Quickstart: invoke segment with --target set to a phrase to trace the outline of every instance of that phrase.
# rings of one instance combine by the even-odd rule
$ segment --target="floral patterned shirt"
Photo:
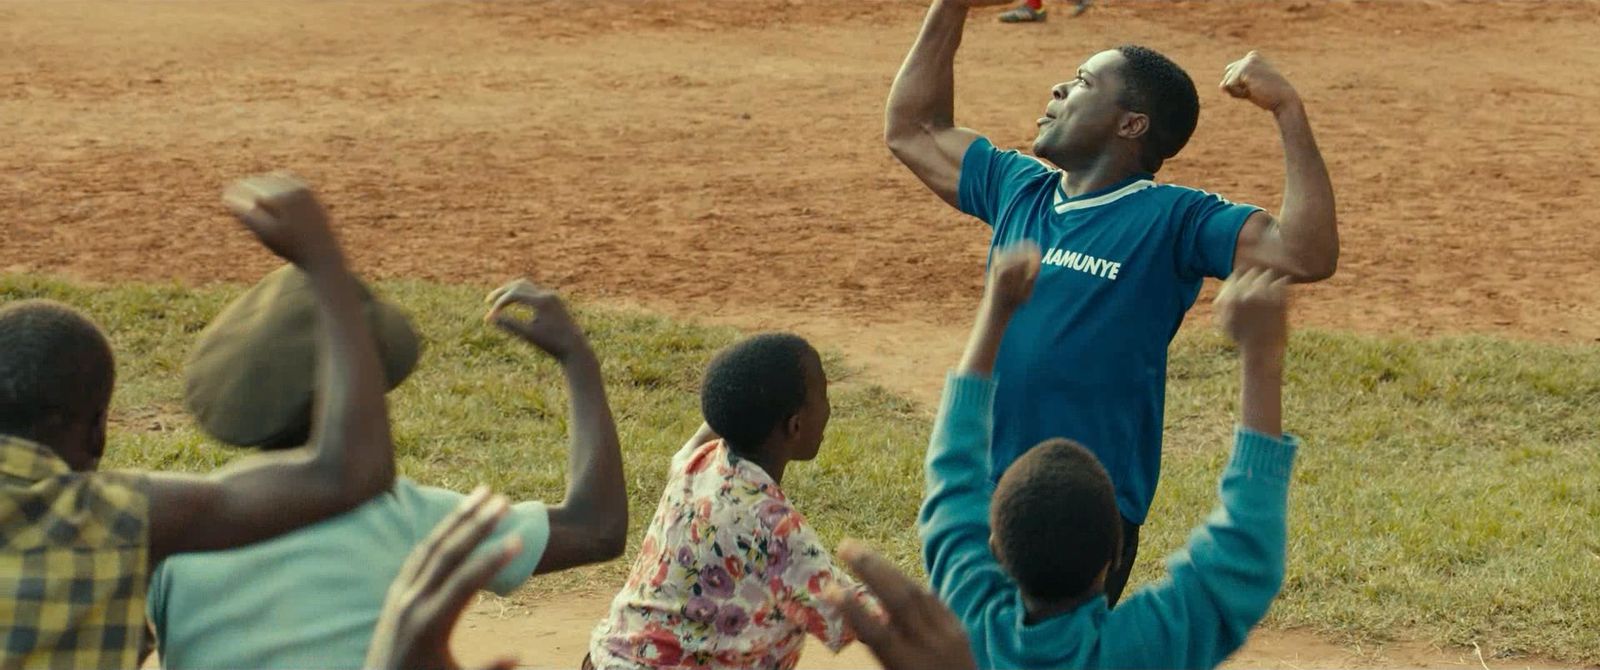
[[[862,598],[860,587],[832,562],[831,553],[771,478],[758,465],[734,455],[719,439],[696,447],[687,447],[674,457],[668,483],[624,588],[614,599],[608,617],[593,631],[590,659],[597,670],[632,668],[795,668],[807,633],[814,635],[835,652],[854,640],[840,614],[820,597],[835,583]]]

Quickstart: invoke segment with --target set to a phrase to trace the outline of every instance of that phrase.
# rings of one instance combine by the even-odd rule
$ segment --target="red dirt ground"
[[[978,291],[986,230],[936,201],[887,154],[880,139],[883,97],[923,13],[924,3],[847,0],[409,3],[32,2],[0,4],[0,271],[46,272],[88,279],[249,280],[274,264],[220,213],[218,194],[227,180],[254,171],[288,167],[313,181],[331,203],[361,269],[370,275],[491,284],[523,273],[577,295],[747,326],[797,327],[863,362],[873,379],[927,398],[955,351]],[[1226,62],[1259,48],[1291,76],[1307,101],[1338,190],[1344,251],[1338,276],[1300,293],[1296,317],[1304,325],[1382,333],[1486,332],[1562,341],[1600,341],[1600,235],[1593,234],[1600,177],[1600,4],[1571,2],[1102,2],[1088,16],[1033,26],[1000,26],[984,15],[972,22],[958,66],[958,119],[1008,146],[1026,146],[1051,85],[1098,48],[1128,41],[1154,45],[1186,65],[1202,86],[1203,112],[1198,134],[1161,177],[1276,208],[1281,188],[1281,151],[1269,116],[1212,88]]]

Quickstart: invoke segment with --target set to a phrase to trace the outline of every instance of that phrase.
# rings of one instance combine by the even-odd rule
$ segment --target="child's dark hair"
[[[993,535],[999,547],[1001,564],[1027,596],[1047,602],[1059,601],[1084,595],[1104,568],[1118,555],[1121,539],[1121,521],[1109,475],[1094,455],[1076,442],[1056,438],[1039,444],[1013,463],[998,483],[992,502]]]
[[[83,418],[102,408],[92,406],[109,397],[114,377],[114,364],[110,346],[99,328],[87,318],[66,305],[44,300],[28,300],[0,308],[0,433],[27,436],[44,421],[52,417]]]
[[[749,454],[759,447],[780,423],[796,413],[805,402],[806,388],[803,360],[815,350],[801,337],[786,333],[765,333],[736,343],[719,352],[709,364],[701,387],[701,407],[706,422],[736,453]]]

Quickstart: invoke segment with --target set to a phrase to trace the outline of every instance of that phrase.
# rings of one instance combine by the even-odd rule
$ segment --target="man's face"
[[[1107,50],[1096,54],[1077,68],[1074,78],[1052,87],[1052,98],[1047,105],[1045,116],[1038,119],[1038,134],[1033,145],[1034,154],[1063,168],[1086,163],[1088,159],[1100,155],[1115,138],[1127,110],[1122,107],[1120,99],[1124,89],[1122,70],[1126,60],[1119,51]]]

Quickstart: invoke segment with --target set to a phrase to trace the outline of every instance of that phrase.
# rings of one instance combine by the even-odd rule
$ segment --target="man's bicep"
[[[891,151],[906,166],[932,191],[951,206],[960,209],[962,205],[960,197],[962,170],[964,158],[972,144],[980,137],[978,133],[969,129],[953,127],[935,130],[923,130],[891,143]]]
[[[1233,253],[1233,267],[1237,270],[1256,268],[1286,271],[1288,258],[1284,250],[1282,238],[1275,217],[1264,211],[1258,210],[1247,218],[1239,231]]]

